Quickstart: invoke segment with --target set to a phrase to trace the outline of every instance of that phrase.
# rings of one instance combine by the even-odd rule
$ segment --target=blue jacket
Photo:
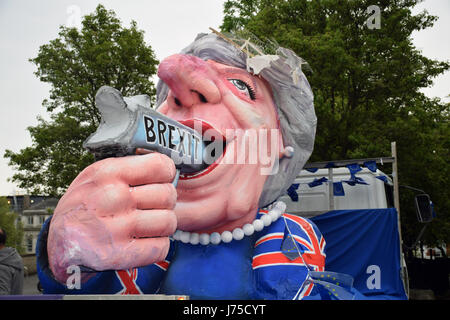
[[[45,294],[149,294],[188,295],[192,299],[294,299],[314,298],[321,299],[336,298],[335,291],[323,290],[327,285],[317,279],[326,275],[331,279],[330,274],[325,273],[325,240],[315,224],[307,219],[284,213],[280,218],[264,229],[242,239],[216,245],[187,244],[180,241],[171,240],[171,247],[165,260],[148,266],[124,270],[114,270],[98,272],[81,267],[83,272],[90,272],[90,278],[81,284],[80,289],[71,289],[55,280],[49,267],[47,253],[47,237],[51,218],[46,221],[40,233],[37,248],[37,266],[39,278]],[[259,211],[258,217],[267,212]]]

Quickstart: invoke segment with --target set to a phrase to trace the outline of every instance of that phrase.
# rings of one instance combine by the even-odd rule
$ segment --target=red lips
[[[208,174],[216,167],[223,156],[225,152],[226,146],[226,139],[224,135],[220,131],[216,129],[210,124],[200,119],[187,119],[183,120],[177,120],[182,124],[195,130],[201,134],[204,142],[210,142],[214,141],[217,137],[221,138],[224,144],[223,153],[210,165],[205,169],[201,171],[193,173],[185,173],[180,175],[180,180],[187,180],[201,177]]]

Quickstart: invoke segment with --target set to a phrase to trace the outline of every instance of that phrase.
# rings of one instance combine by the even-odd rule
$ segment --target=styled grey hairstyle
[[[290,157],[284,157],[280,160],[278,168],[273,174],[268,176],[259,200],[259,207],[264,208],[276,200],[285,193],[307,161],[313,151],[317,120],[314,109],[312,90],[300,66],[306,62],[289,49],[279,47],[274,55],[262,55],[250,58],[241,50],[211,32],[211,34],[199,34],[191,45],[181,51],[181,53],[195,56],[205,60],[213,60],[220,63],[247,70],[255,75],[259,75],[267,81],[271,87],[275,104],[277,108],[284,145],[292,147],[295,153]],[[160,80],[157,85],[157,106],[163,103],[167,97],[169,89],[165,83]]]

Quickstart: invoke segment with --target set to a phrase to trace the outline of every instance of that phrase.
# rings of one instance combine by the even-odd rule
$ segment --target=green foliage
[[[150,77],[156,73],[158,62],[151,47],[145,44],[143,31],[138,30],[136,23],[132,22],[129,28],[124,28],[114,13],[99,5],[93,13],[84,17],[81,30],[61,26],[59,36],[47,44],[42,45],[37,56],[29,61],[37,66],[36,76],[42,81],[51,84],[49,99],[43,100],[43,105],[51,115],[49,122],[38,117],[38,126],[27,128],[32,138],[32,145],[16,153],[9,150],[5,152],[4,157],[9,158],[9,162],[17,171],[12,178],[20,187],[36,194],[61,195],[78,173],[93,161],[93,157],[82,148],[82,143],[98,127],[100,116],[95,106],[95,94],[101,86],[108,85],[117,89],[125,96],[140,94],[147,94],[153,98],[155,94],[155,87]]]
[[[449,123],[450,105],[424,96],[420,90],[431,85],[434,78],[450,68],[450,63],[433,60],[426,57],[413,45],[411,36],[413,32],[431,27],[437,18],[424,11],[414,16],[410,11],[420,0],[381,0],[376,2],[365,0],[227,0],[224,5],[224,18],[221,28],[225,33],[244,29],[262,39],[272,39],[284,47],[290,48],[307,61],[313,72],[305,70],[315,96],[315,108],[318,120],[315,148],[310,161],[320,161],[385,156],[390,156],[390,141],[396,141],[399,161],[399,183],[422,189],[429,193],[435,204],[438,218],[426,229],[425,238],[431,245],[439,239],[450,242],[450,218],[448,214],[450,207],[447,188],[449,184]],[[403,237],[408,244],[413,242],[421,226],[417,222],[412,204],[414,194],[402,191],[401,205]],[[381,13],[381,28],[371,30],[367,25],[367,21],[372,14],[366,9],[373,4],[379,5]]]
[[[0,227],[5,230],[7,235],[6,246],[15,248],[20,253],[24,253],[24,249],[22,245],[23,235],[24,234],[23,229],[22,223],[18,220],[17,222],[18,216],[15,212],[10,212],[8,201],[5,197],[0,197]]]

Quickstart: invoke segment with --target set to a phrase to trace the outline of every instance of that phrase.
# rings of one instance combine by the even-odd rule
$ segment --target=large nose
[[[206,61],[194,56],[179,54],[175,54],[164,59],[160,64],[158,70],[158,77],[167,84],[170,90],[167,100],[169,106],[191,107],[200,103],[210,103],[214,104],[219,102],[221,98],[220,90],[216,84],[218,80],[218,73]]]

